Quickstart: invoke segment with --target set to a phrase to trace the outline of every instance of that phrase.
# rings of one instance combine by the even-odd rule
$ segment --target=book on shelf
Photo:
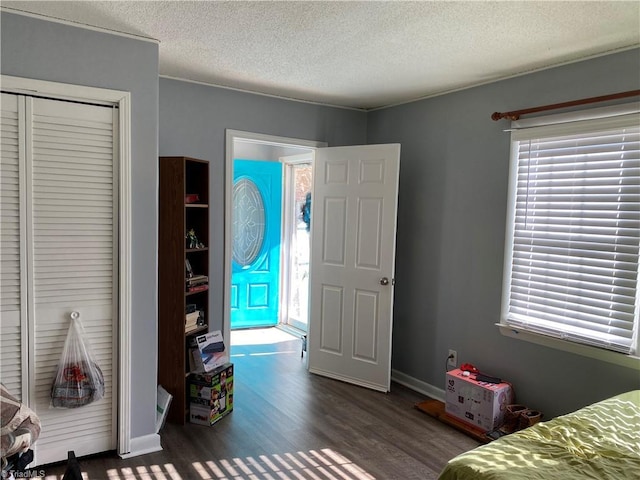
[[[205,326],[203,325],[196,324],[189,326],[185,326],[185,333],[187,334],[198,329],[199,328]]]
[[[194,275],[190,277],[187,277],[186,282],[190,284],[195,284],[199,283],[208,282],[208,276],[204,275]]]
[[[208,290],[208,284],[199,284],[201,285],[187,286],[187,292],[190,293],[194,293]]]
[[[196,324],[201,314],[201,312],[197,310],[191,313],[187,313],[185,316],[185,325],[191,325]]]
[[[196,323],[185,323],[185,332],[187,332],[187,333],[200,326]]]
[[[200,315],[194,319],[193,318],[185,320],[185,332],[188,333],[204,325],[204,317],[202,313],[201,315]]]

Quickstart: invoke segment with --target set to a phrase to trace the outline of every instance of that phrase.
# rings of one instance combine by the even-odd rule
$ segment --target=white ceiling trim
[[[201,81],[166,75],[158,75],[161,78],[180,81],[195,84],[212,87],[256,95],[285,100],[315,105],[361,112],[366,112],[371,110],[369,109],[337,105],[327,103],[319,102],[280,95],[265,93],[253,90],[245,89]]]
[[[158,75],[162,78],[195,84],[239,92],[279,99],[334,108],[363,112],[372,112],[386,109],[433,98],[490,84],[555,68],[597,58],[638,48],[640,45],[634,44],[629,46],[593,55],[586,56],[578,59],[563,62],[535,69],[525,71],[495,79],[458,88],[444,91],[391,104],[378,107],[368,108],[363,108],[351,107],[307,100],[272,94],[234,87],[166,75]]]
[[[419,101],[437,97],[486,85],[543,71],[592,59],[639,48],[640,44],[634,44],[629,46],[579,58],[574,60],[565,61],[535,69],[528,70],[499,78],[462,87],[428,95],[408,100],[365,110],[370,112],[374,111],[381,110]]]
[[[5,12],[48,21],[74,27],[123,37],[150,42],[156,44],[161,44],[160,40],[150,37],[123,32],[111,29],[63,19],[43,14],[27,12],[19,9],[0,5],[0,12],[5,11]]]

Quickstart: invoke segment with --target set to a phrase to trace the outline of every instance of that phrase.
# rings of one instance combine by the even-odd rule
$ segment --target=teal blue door
[[[282,181],[282,164],[278,162],[235,159],[232,198],[232,244],[231,315],[231,329],[255,327],[272,326],[278,323],[280,263]]]

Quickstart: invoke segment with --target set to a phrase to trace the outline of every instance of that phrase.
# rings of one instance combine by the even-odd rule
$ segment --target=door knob
[[[389,283],[389,279],[386,277],[384,277],[380,279],[380,284],[383,285],[388,285]]]

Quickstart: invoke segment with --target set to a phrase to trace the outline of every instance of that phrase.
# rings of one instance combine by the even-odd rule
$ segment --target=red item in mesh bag
[[[72,312],[71,317],[71,323],[57,372],[51,391],[51,406],[61,408],[77,408],[101,399],[104,395],[105,387],[104,378],[101,370],[95,361],[79,320],[78,312]]]

